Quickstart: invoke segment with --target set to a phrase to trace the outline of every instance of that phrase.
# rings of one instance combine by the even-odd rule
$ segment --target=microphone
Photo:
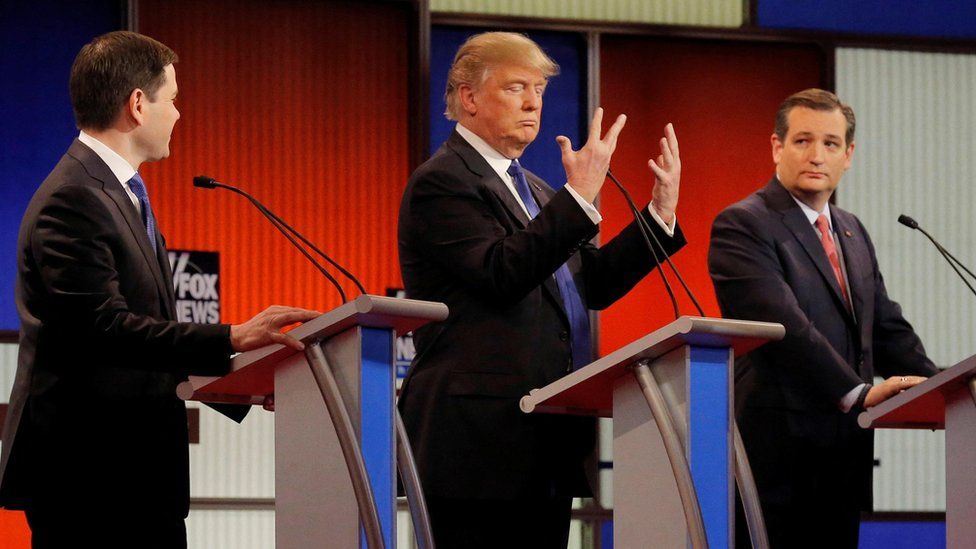
[[[207,189],[222,188],[241,195],[248,199],[271,223],[281,233],[334,285],[339,293],[343,303],[348,301],[346,295],[338,281],[314,258],[296,241],[295,236],[320,256],[326,260],[356,285],[361,294],[366,294],[364,287],[356,277],[316,246],[299,232],[270,210],[250,194],[237,187],[219,182],[210,177],[201,175],[193,177],[193,183],[195,187]]]
[[[665,251],[663,246],[657,238],[636,206],[629,193],[617,179],[608,167],[607,175],[622,194],[630,209],[645,242],[654,260],[673,306],[676,320],[680,315],[679,308],[671,286],[664,272],[662,264],[658,257],[659,250],[665,261],[678,279],[684,290],[691,300],[701,316],[705,316],[702,308],[693,293],[687,285]],[[650,240],[654,242],[653,247]]]
[[[916,220],[902,213],[898,218],[898,222],[910,228],[922,232],[933,244],[967,286],[974,295],[976,295],[976,291],[970,283],[960,271],[959,268],[963,269],[969,276],[976,279],[976,275],[964,265],[939,243],[928,232],[921,228]]]

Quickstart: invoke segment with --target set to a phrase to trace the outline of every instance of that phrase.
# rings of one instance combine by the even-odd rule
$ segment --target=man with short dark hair
[[[0,465],[0,505],[26,511],[34,547],[186,547],[185,521],[189,502],[187,419],[185,405],[175,396],[175,386],[189,375],[222,375],[228,372],[230,354],[278,342],[300,350],[302,343],[280,332],[284,326],[316,317],[316,312],[275,305],[239,326],[177,323],[172,275],[163,241],[138,169],[143,163],[167,158],[171,133],[178,118],[174,51],[153,39],[131,32],[114,32],[98,37],[82,48],[71,69],[70,92],[80,134],[29,202],[18,236],[17,306],[21,322],[18,367],[6,420]],[[230,413],[239,421],[246,408]]]
[[[408,297],[445,302],[451,311],[448,320],[415,331],[417,355],[404,382],[399,403],[420,470],[438,547],[566,547],[572,497],[590,494],[582,462],[594,448],[593,418],[522,414],[518,398],[591,361],[588,309],[604,309],[629,291],[654,265],[634,222],[599,249],[589,242],[597,233],[600,216],[592,204],[602,187],[618,135],[626,122],[622,114],[601,139],[602,109],[596,110],[585,147],[574,152],[567,137],[558,137],[568,183],[558,192],[522,167],[518,160],[539,131],[543,94],[558,66],[533,42],[521,34],[493,32],[473,36],[459,49],[447,80],[448,117],[458,122],[456,130],[436,154],[413,173],[402,200],[399,222],[399,245],[401,269]],[[669,255],[685,244],[675,220],[680,169],[676,137],[669,124],[659,160],[649,162],[656,179],[652,202],[642,213]]]
[[[735,362],[735,403],[737,418],[756,481],[772,548],[814,547],[857,548],[860,510],[870,509],[874,433],[858,428],[856,414],[920,382],[937,371],[897,303],[889,300],[868,233],[856,216],[828,203],[854,155],[854,111],[829,92],[811,88],[787,98],[779,110],[771,142],[776,174],[766,187],[724,210],[713,223],[709,254],[709,269],[724,317],[782,323],[787,328],[785,338],[757,349]],[[739,546],[748,546],[748,534],[741,516],[736,528]],[[891,376],[881,384],[872,385],[875,373]]]

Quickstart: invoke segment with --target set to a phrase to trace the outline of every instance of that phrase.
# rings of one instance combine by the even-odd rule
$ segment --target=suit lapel
[[[163,310],[170,316],[169,320],[177,320],[177,316],[175,308],[175,292],[172,275],[172,270],[169,263],[168,253],[165,246],[165,240],[159,232],[157,224],[156,238],[158,245],[158,254],[157,258],[164,283],[165,295]]]
[[[112,199],[136,240],[140,251],[157,284],[160,297],[165,300],[166,296],[166,286],[157,256],[153,250],[139,213],[120,183],[105,163],[88,147],[76,139],[69,149],[69,154],[81,162],[90,176],[101,182],[103,191]]]
[[[528,224],[529,218],[507,186],[479,153],[455,130],[447,142],[448,147],[460,156],[469,170],[481,178],[482,184],[493,192],[504,206],[510,216],[520,228],[525,228]]]
[[[767,198],[771,207],[781,213],[783,222],[800,244],[818,271],[823,281],[831,290],[836,304],[843,312],[844,317],[853,325],[854,319],[844,302],[840,287],[822,244],[818,238],[816,229],[812,226],[806,216],[787,191],[778,180],[774,178],[767,187]]]
[[[841,253],[843,254],[850,295],[856,319],[865,318],[863,313],[865,294],[869,291],[862,283],[861,273],[871,272],[873,266],[863,263],[870,255],[857,224],[850,215],[836,208],[831,208],[834,226],[836,227],[836,237],[839,241]]]
[[[470,171],[481,178],[482,184],[492,192],[504,206],[509,216],[518,228],[522,229],[526,228],[530,220],[510,189],[479,153],[455,130],[447,142],[447,146],[460,156]],[[567,325],[569,321],[554,276],[549,276],[544,280],[542,285],[549,298]],[[540,209],[547,203],[550,198],[536,181],[537,176],[526,171],[527,181]]]

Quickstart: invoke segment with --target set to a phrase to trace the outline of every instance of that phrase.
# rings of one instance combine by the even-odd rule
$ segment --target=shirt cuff
[[[593,205],[588,202],[569,185],[565,183],[564,187],[579,204],[582,209],[595,225],[598,224],[602,221],[602,217],[598,210]]]
[[[846,394],[844,395],[839,404],[841,411],[845,413],[849,412],[857,401],[861,392],[868,384],[866,382],[858,385]]]
[[[651,216],[665,232],[669,237],[673,237],[676,224],[676,212],[674,215],[670,225],[666,224],[653,207],[653,201],[647,205],[648,212]]]

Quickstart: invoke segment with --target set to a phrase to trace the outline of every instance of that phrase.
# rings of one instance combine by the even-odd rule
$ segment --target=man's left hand
[[[653,206],[656,212],[666,224],[672,224],[678,201],[681,167],[677,137],[672,124],[668,123],[665,128],[665,137],[660,140],[661,153],[656,160],[652,158],[648,161],[648,165],[655,176],[655,182],[652,191]]]

